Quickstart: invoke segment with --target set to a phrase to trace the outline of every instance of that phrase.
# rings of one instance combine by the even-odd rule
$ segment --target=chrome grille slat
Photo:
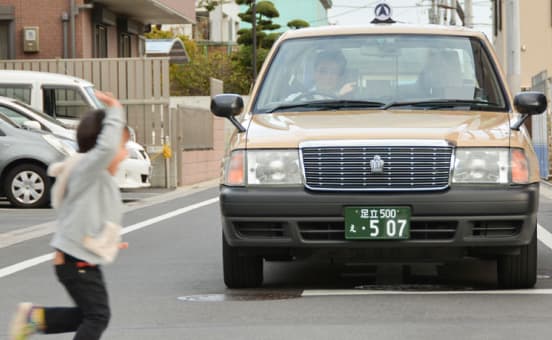
[[[307,187],[313,190],[369,190],[373,191],[382,190],[442,190],[449,186],[451,160],[453,150],[452,146],[372,146],[356,145],[354,146],[306,146],[301,148],[301,159]],[[371,162],[377,155],[384,163],[383,172],[372,172]]]

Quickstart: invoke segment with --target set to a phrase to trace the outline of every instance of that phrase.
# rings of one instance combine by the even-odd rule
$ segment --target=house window
[[[0,20],[0,59],[9,59],[10,57],[10,27],[11,21],[5,20]]]
[[[123,58],[127,58],[131,57],[131,35],[126,33],[122,33],[120,36],[119,43],[119,57]]]
[[[107,27],[103,25],[95,25],[94,34],[94,58],[108,58],[108,46]]]

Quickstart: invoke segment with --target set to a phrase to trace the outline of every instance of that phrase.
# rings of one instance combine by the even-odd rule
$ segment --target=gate
[[[549,108],[541,115],[532,115],[532,136],[533,144],[539,160],[540,178],[548,179],[550,172],[550,164],[549,151],[550,139]],[[547,71],[543,71],[532,77],[532,86],[531,90],[542,92],[546,95],[549,103],[552,98],[551,92],[550,79],[547,74]]]

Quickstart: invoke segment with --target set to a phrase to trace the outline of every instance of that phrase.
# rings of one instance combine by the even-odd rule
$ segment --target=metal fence
[[[550,137],[550,111],[548,108],[543,114],[532,116],[531,132],[533,144],[539,160],[540,177],[543,178],[548,179],[550,172],[550,166],[551,162],[549,150],[551,142]],[[532,85],[531,90],[543,92],[547,96],[549,104],[552,97],[550,81],[546,70],[532,77]]]

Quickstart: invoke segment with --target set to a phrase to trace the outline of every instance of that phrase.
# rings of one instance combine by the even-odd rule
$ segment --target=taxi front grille
[[[441,190],[448,187],[453,149],[451,146],[328,146],[312,147],[301,147],[302,164],[305,176],[307,188],[312,190],[353,191],[382,191]]]

